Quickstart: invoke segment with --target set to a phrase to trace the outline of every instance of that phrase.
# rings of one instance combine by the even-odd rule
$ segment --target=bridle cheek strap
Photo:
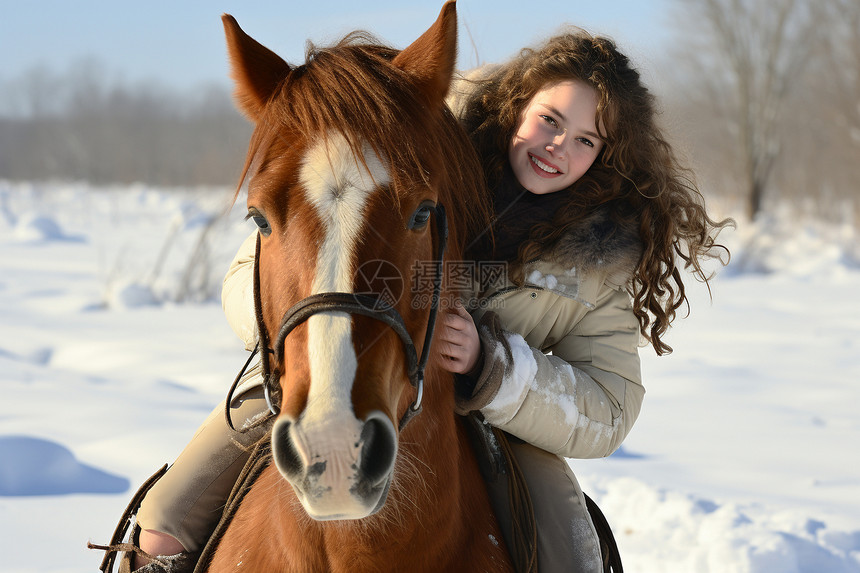
[[[424,388],[424,370],[428,360],[441,294],[443,262],[448,233],[445,211],[443,205],[436,205],[434,209],[437,229],[437,243],[433,294],[424,343],[420,358],[403,319],[396,309],[377,297],[363,294],[338,292],[326,292],[312,295],[300,301],[286,311],[275,339],[274,350],[270,347],[268,334],[263,318],[260,285],[260,255],[261,237],[257,235],[254,270],[254,305],[259,334],[258,348],[262,349],[261,356],[263,375],[264,392],[268,406],[274,415],[279,414],[280,390],[278,365],[282,364],[286,337],[299,325],[315,314],[337,312],[367,316],[383,322],[395,331],[403,343],[407,374],[411,384],[416,390],[416,398],[403,415],[399,423],[400,431],[421,410]],[[227,412],[228,424],[233,428],[229,415],[229,402],[236,385],[235,381],[228,399]],[[236,380],[240,379],[249,364],[245,365]],[[271,365],[272,355],[276,366]]]

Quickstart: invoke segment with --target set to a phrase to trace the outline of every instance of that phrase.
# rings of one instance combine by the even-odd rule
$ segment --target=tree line
[[[853,0],[673,0],[675,41],[651,66],[669,132],[694,165],[700,187],[708,194],[721,196],[752,219],[786,201],[828,217],[860,223],[860,24],[860,2]],[[165,185],[234,184],[252,128],[234,109],[226,85],[214,85],[183,94],[151,82],[134,85],[109,80],[97,64],[88,61],[62,74],[38,68],[0,85],[0,178],[19,179],[73,178],[99,183],[140,181]]]
[[[90,60],[77,64],[65,72],[36,68],[0,84],[0,178],[21,180],[68,179],[89,181],[96,184],[144,182],[156,185],[234,185],[241,167],[251,130],[251,125],[234,110],[228,87],[214,84],[185,93],[151,82],[130,83],[110,79],[99,63]]]

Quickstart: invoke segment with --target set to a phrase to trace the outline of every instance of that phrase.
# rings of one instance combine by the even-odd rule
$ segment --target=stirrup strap
[[[502,451],[507,463],[508,475],[508,492],[512,521],[512,527],[513,547],[508,547],[517,572],[537,573],[537,531],[533,505],[526,481],[505,433],[500,429],[493,427],[493,433]]]
[[[221,518],[203,549],[193,573],[201,573],[207,569],[221,540],[230,524],[246,494],[250,491],[252,485],[272,461],[271,452],[271,433],[269,432],[256,443],[226,502]]]
[[[88,548],[104,550],[105,555],[99,568],[103,573],[107,573],[112,570],[115,561],[119,551],[126,550],[122,542],[132,522],[132,517],[135,516],[143,499],[148,492],[154,485],[166,472],[169,464],[165,464],[141,485],[130,501],[122,515],[109,543],[105,546],[88,543]]]
[[[623,567],[619,550],[611,528],[606,518],[595,502],[586,494],[584,494],[587,509],[590,515],[600,542],[603,566],[604,573],[623,573]]]

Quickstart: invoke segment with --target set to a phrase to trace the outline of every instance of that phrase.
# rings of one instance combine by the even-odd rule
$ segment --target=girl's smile
[[[535,171],[538,176],[550,178],[563,175],[563,173],[555,166],[549,162],[534,155],[529,152],[529,158]]]

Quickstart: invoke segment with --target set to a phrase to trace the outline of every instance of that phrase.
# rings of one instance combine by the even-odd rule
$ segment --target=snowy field
[[[228,189],[163,190],[138,186],[94,189],[84,185],[0,184],[0,570],[7,572],[95,572],[102,553],[85,549],[86,542],[106,543],[133,490],[156,469],[176,456],[206,413],[219,402],[246,355],[224,320],[218,300],[220,281],[232,255],[250,229],[238,207],[225,216],[232,194]],[[586,491],[601,505],[616,533],[626,569],[633,573],[835,573],[860,572],[860,279],[860,240],[852,224],[837,228],[780,217],[724,235],[734,252],[733,263],[712,283],[713,302],[702,285],[691,283],[692,316],[678,322],[668,340],[676,352],[658,359],[649,348],[642,351],[647,394],[641,417],[620,452],[607,459],[570,461]]]

